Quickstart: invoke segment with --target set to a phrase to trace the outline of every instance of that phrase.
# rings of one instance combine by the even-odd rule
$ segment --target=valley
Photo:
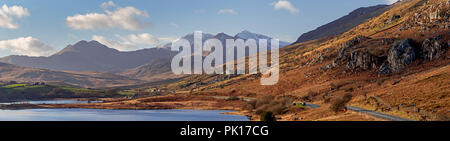
[[[280,41],[279,80],[275,85],[260,85],[261,74],[237,74],[233,75],[215,74],[174,75],[171,69],[171,60],[178,53],[170,50],[171,43],[152,48],[128,52],[119,51],[108,47],[96,41],[82,41],[68,46],[56,54],[46,57],[10,56],[0,58],[0,101],[12,101],[50,99],[71,99],[76,98],[98,100],[102,103],[46,104],[26,104],[0,107],[22,109],[59,109],[63,108],[100,109],[129,109],[140,110],[169,109],[230,110],[229,114],[245,116],[254,121],[384,121],[397,119],[419,121],[450,121],[450,37],[450,0],[403,0],[390,5],[382,5],[357,9],[348,15],[300,36],[296,42],[291,44]],[[223,41],[227,39],[273,39],[270,37],[245,30],[233,36],[222,33],[215,35],[203,33],[203,41],[213,38]],[[195,40],[193,32],[181,38],[191,41]],[[257,52],[257,54],[248,54],[242,59],[249,63],[249,56],[268,52]],[[236,65],[235,59],[220,65]],[[395,118],[380,118],[387,115]]]

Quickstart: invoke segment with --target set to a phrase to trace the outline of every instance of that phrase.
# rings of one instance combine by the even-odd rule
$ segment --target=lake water
[[[215,110],[118,110],[96,109],[27,109],[23,110],[0,110],[0,121],[248,121],[249,119],[244,116],[231,115],[221,114],[222,113],[231,111]]]
[[[221,114],[223,113],[232,111],[216,110],[119,110],[97,109],[79,109],[76,108],[72,109],[35,109],[13,110],[0,110],[0,121],[245,121],[250,120],[244,116],[231,115]],[[88,101],[68,100],[49,100],[45,101],[26,101],[20,102],[0,103],[1,104],[20,104],[24,103],[37,104],[71,104],[88,103]],[[101,101],[90,101],[94,103],[103,102]]]

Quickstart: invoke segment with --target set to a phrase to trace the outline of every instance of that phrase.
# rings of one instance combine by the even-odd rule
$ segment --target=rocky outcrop
[[[377,66],[378,60],[378,57],[370,54],[359,51],[353,51],[349,56],[347,60],[347,68],[353,70],[367,70],[378,67]]]
[[[371,38],[367,37],[364,36],[359,35],[349,40],[342,44],[342,48],[339,51],[338,57],[336,58],[334,62],[339,62],[341,60],[346,58],[346,54],[347,50],[348,50],[358,44],[368,39],[369,39]]]
[[[349,40],[343,44],[343,47],[346,48],[352,47],[368,39],[370,39],[370,38],[365,36],[359,35]]]
[[[393,47],[389,50],[387,58],[387,62],[383,63],[378,70],[379,75],[380,74],[389,74],[393,72],[397,72],[404,69],[407,65],[411,64],[416,58],[416,55],[414,45],[413,47],[414,41],[411,39],[404,39],[406,40],[401,40],[396,42]]]
[[[439,40],[439,37],[435,37],[433,38],[427,39],[423,41],[422,46],[422,50],[423,56],[425,60],[432,60],[436,59],[440,57],[444,54],[447,47],[447,44],[445,43],[441,43],[437,40]]]
[[[406,39],[396,43],[389,51],[388,56],[388,60],[390,68],[393,72],[396,72],[403,69],[408,65],[412,63],[416,58],[415,49],[413,46],[413,42],[415,42],[411,39]]]
[[[330,65],[326,66],[328,68],[332,68],[337,66],[341,64],[345,64],[347,68],[347,69],[354,70],[368,70],[375,67],[378,59],[378,57],[372,55],[364,52],[358,51],[354,51],[350,53],[348,53],[353,47],[357,45],[366,40],[370,39],[369,37],[361,36],[357,36],[353,38],[344,43],[343,43],[342,47],[339,51],[338,55],[333,61]]]
[[[378,71],[378,75],[379,74],[389,75],[391,72],[391,71],[389,67],[386,62],[384,63],[383,63],[377,71]]]

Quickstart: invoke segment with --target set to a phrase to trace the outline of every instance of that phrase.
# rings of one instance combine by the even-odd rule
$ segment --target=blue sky
[[[69,44],[73,44],[81,40],[89,40],[96,39],[108,45],[123,51],[133,50],[145,47],[152,47],[157,45],[185,35],[196,30],[200,30],[206,33],[216,34],[222,32],[233,35],[243,30],[247,30],[292,42],[303,33],[314,29],[319,26],[327,23],[347,14],[356,8],[391,3],[391,0],[273,0],[115,0],[111,1],[105,0],[0,0],[0,53],[0,57],[12,54],[38,56],[51,54],[63,48]],[[122,14],[132,12],[130,17]],[[103,18],[110,20],[104,23]],[[139,41],[150,41],[146,44]],[[122,13],[116,12],[123,9]],[[17,6],[21,8],[11,8]]]

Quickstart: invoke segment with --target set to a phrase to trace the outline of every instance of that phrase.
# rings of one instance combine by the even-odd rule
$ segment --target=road
[[[320,105],[307,103],[306,104],[305,106],[308,107],[312,108],[310,109],[315,109],[321,107]]]
[[[346,106],[348,110],[365,114],[375,117],[391,121],[413,121],[408,119],[407,119],[395,116],[382,113],[366,109],[360,108],[361,107],[350,106]],[[311,109],[315,109],[321,107],[321,106],[316,104],[306,103],[305,107],[310,107]],[[230,97],[228,96],[213,96],[214,98],[221,99],[227,99]],[[256,98],[243,97],[242,99],[246,101],[250,101],[255,99]]]
[[[351,106],[346,106],[348,110],[349,110],[365,114],[375,117],[385,119],[391,121],[413,121],[411,120],[395,116],[382,113],[370,110],[364,109],[359,107]],[[321,105],[307,103],[305,106],[309,107],[313,109],[321,107],[319,106]]]
[[[353,111],[362,113],[379,118],[380,118],[392,121],[413,121],[411,120],[395,116],[382,113],[377,112],[370,110],[365,109],[358,107],[350,106],[346,106],[348,110],[352,110]]]

